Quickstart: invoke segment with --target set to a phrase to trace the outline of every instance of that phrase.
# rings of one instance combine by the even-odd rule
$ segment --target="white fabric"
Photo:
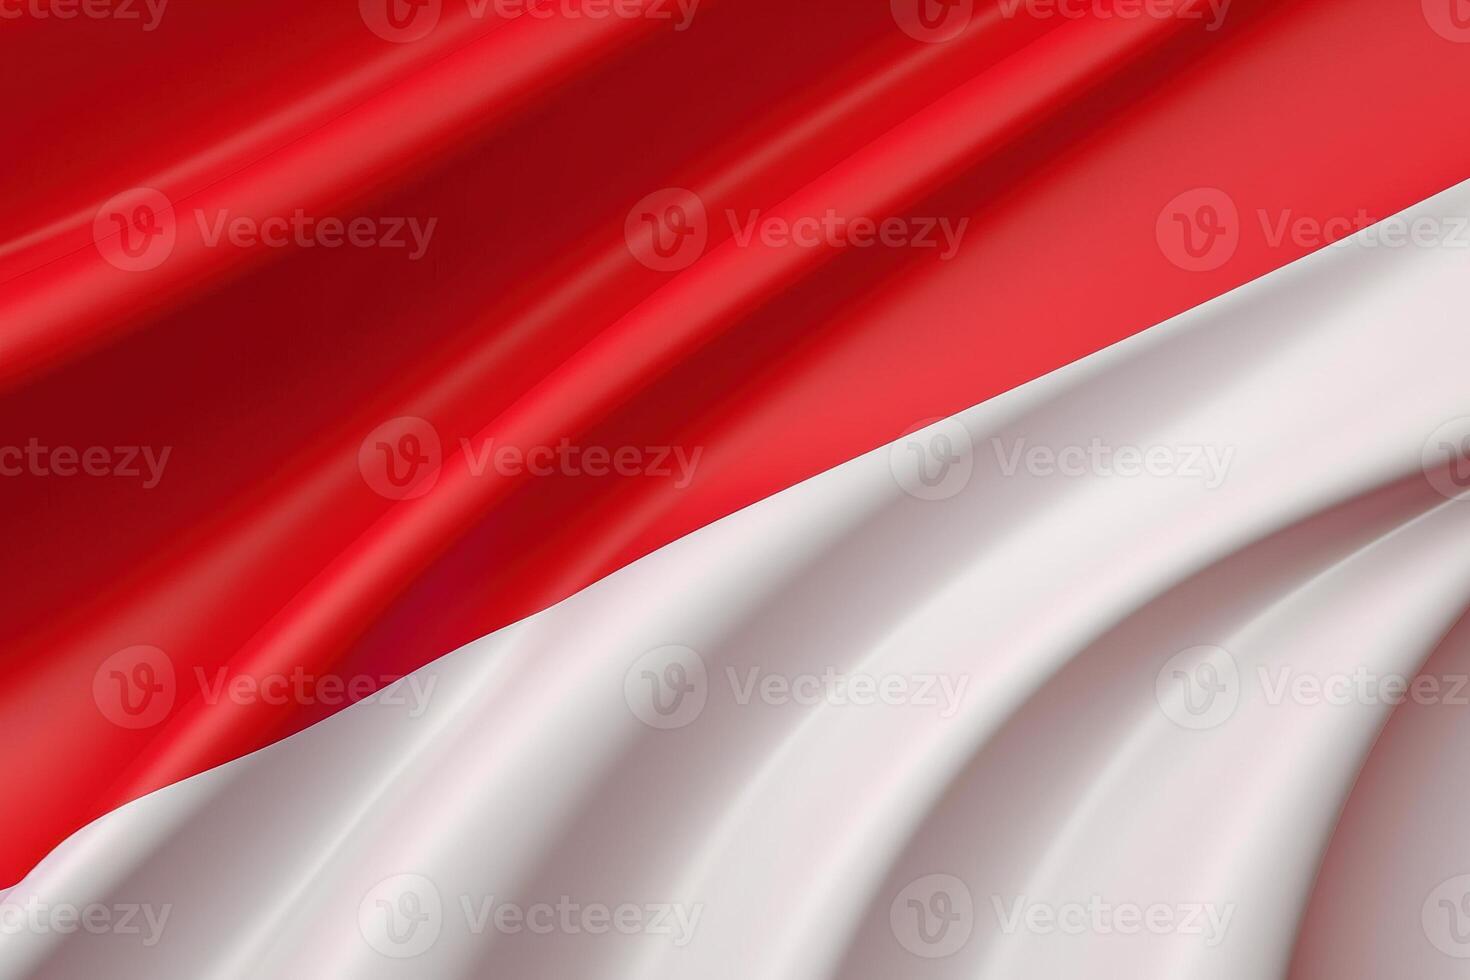
[[[1453,248],[1375,247],[1361,236],[884,449],[850,462],[672,544],[547,611],[442,658],[411,677],[432,696],[416,717],[390,690],[286,741],[144,798],[95,822],[57,850],[5,899],[6,906],[168,910],[155,941],[121,930],[0,929],[0,977],[1191,978],[1284,976],[1340,810],[1412,811],[1419,784],[1379,780],[1404,798],[1359,800],[1354,781],[1394,707],[1381,697],[1313,703],[1310,694],[1274,698],[1286,677],[1415,675],[1430,656],[1454,662],[1458,647],[1443,642],[1470,600],[1470,507],[1435,489],[1421,455],[1443,424],[1470,414],[1470,254]],[[1433,860],[1436,847],[1470,857],[1462,827],[1440,821],[1391,835],[1391,816],[1358,828],[1361,849],[1376,854],[1330,859],[1334,886],[1398,896],[1391,908],[1325,900],[1326,940],[1303,944],[1303,976],[1458,976],[1463,963],[1430,938],[1431,890],[1470,867]],[[1019,439],[1032,448],[1140,447],[1154,472],[1048,473],[1044,457],[1006,473]],[[888,697],[877,703],[792,703],[760,680],[869,676]],[[693,688],[669,717],[647,699],[677,660]],[[1414,208],[1414,215],[1470,215],[1470,185]],[[553,930],[516,929],[506,902]]]

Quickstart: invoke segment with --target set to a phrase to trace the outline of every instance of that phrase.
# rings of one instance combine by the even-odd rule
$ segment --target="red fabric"
[[[1235,0],[1218,31],[1194,0],[1177,0],[1174,17],[1121,15],[1136,0],[1060,4],[1079,18],[982,1],[956,39],[928,44],[899,29],[908,0],[702,0],[686,30],[655,16],[594,18],[577,3],[546,6],[552,16],[472,17],[465,0],[445,0],[438,25],[420,40],[395,44],[369,30],[355,4],[172,2],[153,31],[124,21],[26,16],[4,22],[0,52],[11,160],[0,204],[0,446],[170,447],[157,487],[122,478],[0,477],[7,559],[1,564],[0,738],[7,747],[0,825],[0,882],[16,880],[65,835],[121,802],[284,737],[341,707],[341,701],[260,705],[201,698],[194,671],[392,677],[550,604],[682,534],[936,418],[993,396],[1298,258],[1320,244],[1302,235],[1275,243],[1257,216],[1383,217],[1466,177],[1470,132],[1455,123],[1470,70],[1470,48],[1425,4]],[[917,248],[740,245],[724,214],[822,215],[970,220],[953,260]],[[195,215],[438,219],[422,260],[393,249],[211,246]],[[677,447],[702,454],[690,486],[651,476],[472,476],[459,439],[517,446]],[[109,657],[141,644],[164,651],[178,675],[177,695],[157,724],[124,729],[100,712],[93,686]],[[445,450],[437,481],[416,499],[390,500],[368,481],[378,426],[408,416],[428,420]],[[707,215],[708,244],[687,269],[648,269],[635,204],[666,187],[695,191]],[[155,268],[121,270],[104,203],[137,186],[162,192],[174,248]],[[1199,258],[1171,238],[1175,212],[1234,228]],[[1221,200],[1196,188],[1220,188],[1239,216],[1199,210]]]

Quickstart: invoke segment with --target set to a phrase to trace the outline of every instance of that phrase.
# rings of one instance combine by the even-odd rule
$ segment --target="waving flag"
[[[0,1],[12,164],[0,217],[0,496],[5,524],[0,887],[0,976],[1455,977],[1470,954],[1470,852],[1454,765],[1470,732],[1464,612],[1470,602],[1470,404],[1466,398],[1470,133],[1456,122],[1470,68],[1470,5],[1281,0],[372,0],[314,5]]]

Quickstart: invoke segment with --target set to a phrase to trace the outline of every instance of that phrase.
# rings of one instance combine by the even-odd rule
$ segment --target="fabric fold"
[[[298,975],[527,975],[813,977],[1287,976],[1377,976],[1322,947],[1318,921],[1365,933],[1378,924],[1334,897],[1373,887],[1373,864],[1337,855],[1336,827],[1373,833],[1384,801],[1362,798],[1365,777],[1395,770],[1403,691],[1441,661],[1470,602],[1469,513],[1440,449],[1463,409],[1460,256],[1450,248],[1380,249],[1366,232],[1019,389],[922,428],[671,543],[546,610],[462,648],[303,732],[125,805],[64,842],[6,897],[7,908],[133,910],[155,929],[66,934],[40,928],[0,933],[0,969],[13,976]],[[1405,221],[1444,221],[1470,208],[1470,184],[1407,211]],[[1400,927],[1389,948],[1435,949],[1414,908],[1377,909]],[[1409,710],[1424,722],[1455,712],[1447,697]]]

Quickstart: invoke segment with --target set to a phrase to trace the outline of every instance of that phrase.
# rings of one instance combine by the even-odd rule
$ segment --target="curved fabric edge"
[[[1463,256],[1453,248],[1384,248],[1364,233],[1078,363],[821,475],[675,542],[540,614],[440,659],[373,697],[285,741],[128,804],[70,838],[8,895],[0,951],[3,976],[398,975],[528,975],[814,977],[1283,976],[1333,827],[1364,805],[1350,790],[1393,706],[1381,698],[1341,704],[1270,695],[1281,667],[1308,676],[1415,676],[1470,606],[1470,509],[1460,505],[1454,457],[1425,468],[1463,433]],[[1458,964],[1412,930],[1385,941],[1426,955],[1415,976],[1451,975]],[[1470,210],[1470,184],[1412,208],[1407,219],[1447,220]],[[100,931],[55,929],[55,908],[94,909]]]

